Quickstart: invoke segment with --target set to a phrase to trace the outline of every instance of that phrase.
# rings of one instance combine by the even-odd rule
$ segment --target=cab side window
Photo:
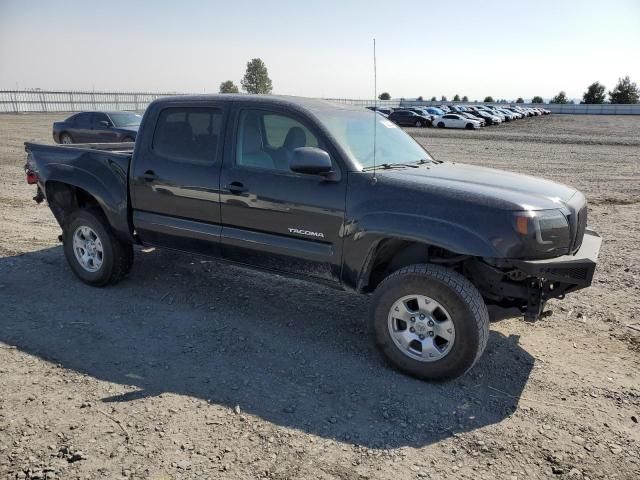
[[[90,123],[91,118],[92,114],[90,113],[81,113],[73,117],[73,123],[80,126],[88,126]]]
[[[318,147],[318,140],[305,126],[295,119],[286,115],[258,110],[243,110],[240,115],[238,130],[236,150],[236,164],[240,166],[252,167],[283,171],[289,171],[290,161],[296,148],[305,147]]]
[[[106,125],[100,122],[107,122],[107,124],[111,125],[111,123],[107,115],[106,114],[97,112],[92,114],[92,119],[91,121],[93,126],[99,126],[101,127]]]
[[[158,118],[154,134],[152,148],[155,153],[168,159],[180,162],[202,164],[213,164],[216,160],[222,125],[222,110],[214,108],[188,107],[178,107],[163,109]]]

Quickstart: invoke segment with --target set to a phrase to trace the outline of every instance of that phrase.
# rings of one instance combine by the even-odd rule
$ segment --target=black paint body
[[[313,112],[336,107],[320,101],[270,96],[216,95],[166,98],[153,102],[145,113],[133,152],[125,145],[112,147],[110,151],[94,145],[68,147],[26,144],[29,155],[28,166],[37,173],[40,187],[47,197],[53,181],[80,188],[95,198],[120,238],[145,244],[214,256],[255,267],[302,276],[347,289],[366,291],[373,260],[380,245],[389,239],[418,243],[442,249],[457,255],[487,260],[491,264],[534,261],[523,254],[522,244],[513,227],[513,211],[562,209],[571,217],[586,206],[584,196],[573,188],[543,179],[462,164],[426,163],[417,168],[365,171],[346,154]],[[242,167],[234,163],[239,114],[242,109],[266,109],[295,117],[311,131],[330,154],[335,170],[330,177]],[[153,132],[160,112],[168,107],[212,107],[222,111],[222,130],[218,140],[214,163],[209,166],[180,164],[156,155],[152,147]],[[558,259],[558,263],[575,261],[595,266],[596,248],[587,258],[578,251]],[[530,275],[543,274],[533,267],[528,269]],[[320,232],[322,236],[309,236],[308,232]],[[574,236],[578,227],[572,226]]]

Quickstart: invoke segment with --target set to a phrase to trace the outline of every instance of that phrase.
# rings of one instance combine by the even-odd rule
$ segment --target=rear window
[[[221,109],[193,107],[183,108],[178,107],[163,109],[158,118],[153,139],[153,149],[156,154],[175,161],[190,163],[211,164],[216,161],[222,126],[222,113]]]

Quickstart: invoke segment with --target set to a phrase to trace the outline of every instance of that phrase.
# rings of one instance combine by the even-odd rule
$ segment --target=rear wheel
[[[486,306],[478,290],[464,277],[456,272],[440,266],[428,264],[419,264],[403,268],[386,278],[375,291],[371,309],[376,342],[383,355],[394,367],[412,376],[427,380],[443,380],[455,378],[467,372],[481,356],[487,343],[489,331],[489,318]]]
[[[444,122],[438,122],[437,127],[440,128],[445,128],[445,126]]]
[[[133,262],[133,245],[121,241],[115,235],[101,211],[97,209],[81,209],[71,214],[63,233],[63,240],[65,256],[73,272],[84,282],[93,286],[103,286],[116,283],[124,277],[131,269]]]
[[[73,139],[70,134],[66,133],[64,133],[60,135],[60,143],[63,144],[72,144],[74,143]]]
[[[415,123],[415,127],[420,128],[424,125],[423,124],[421,120],[417,120]]]
[[[127,137],[123,138],[122,142],[128,143],[130,142],[134,142],[134,139],[131,137]]]

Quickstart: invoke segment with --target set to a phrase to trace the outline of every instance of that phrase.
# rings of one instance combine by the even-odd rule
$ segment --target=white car
[[[481,127],[481,122],[479,121],[466,118],[459,114],[452,113],[448,113],[444,115],[433,120],[433,125],[439,128],[461,128],[472,129]]]
[[[509,110],[502,108],[501,108],[497,110],[504,115],[508,120],[506,121],[516,120],[518,117],[515,113]]]

